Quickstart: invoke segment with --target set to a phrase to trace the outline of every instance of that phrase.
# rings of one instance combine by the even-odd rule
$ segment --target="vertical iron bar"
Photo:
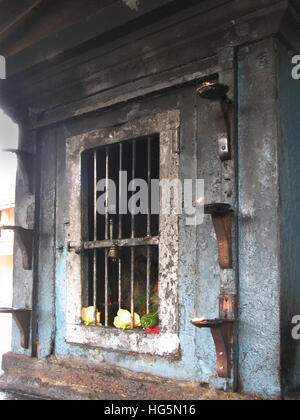
[[[105,222],[105,239],[107,240],[109,237],[109,215],[108,211],[109,203],[109,193],[108,189],[109,189],[108,183],[109,177],[109,149],[110,148],[106,147],[106,203]]]
[[[94,154],[94,241],[97,241],[97,152],[95,149]],[[98,250],[94,249],[93,258],[93,296],[94,318],[94,323],[96,326],[96,319],[97,307],[96,309],[97,301],[97,251]]]
[[[107,328],[108,324],[108,255],[109,251],[106,247],[105,250],[105,325]]]
[[[149,135],[147,143],[148,154],[147,152],[148,158],[148,164],[147,162],[148,168],[147,178],[148,188],[148,205],[147,224],[147,236],[150,237],[151,235],[151,158],[152,160],[151,151],[151,138]]]
[[[131,249],[131,327],[133,330],[134,326],[134,283],[135,265],[135,250],[133,246]]]
[[[135,172],[136,158],[136,140],[133,140],[132,145],[132,180],[134,180],[136,171]],[[131,238],[134,238],[135,236],[135,217],[133,213],[132,212],[131,219]]]
[[[120,173],[123,169],[123,147],[122,143],[120,143],[120,147],[119,151],[120,155],[119,164],[119,171]],[[121,203],[119,202],[119,239],[122,239],[122,216],[120,210],[120,205]],[[120,193],[119,196],[119,201],[120,201],[121,196],[120,198]],[[121,185],[119,185],[119,190],[121,187]]]
[[[134,285],[135,263],[135,250],[133,246],[131,249],[131,327],[133,330],[134,324]],[[133,140],[132,145],[132,180],[136,179],[135,178],[136,156],[136,140]],[[135,238],[135,218],[133,213],[131,216],[131,238]]]
[[[118,278],[119,284],[119,296],[118,294],[119,309],[123,308],[122,307],[122,260],[120,257],[118,261],[119,269],[119,280]]]
[[[148,315],[150,312],[150,287],[151,269],[151,251],[150,246],[147,246],[147,282],[146,303],[146,309]]]
[[[151,137],[149,136],[147,141],[148,171],[147,175],[148,191],[148,203],[147,226],[147,236],[150,237],[151,235],[151,157],[152,159],[151,152]],[[151,266],[151,253],[150,246],[147,246],[147,274],[146,297],[146,311],[148,315],[150,311],[150,288]]]
[[[108,211],[109,203],[109,193],[108,189],[109,171],[109,149],[110,148],[106,147],[106,203],[105,224],[105,237],[106,241],[108,239],[109,221],[109,215]],[[105,249],[105,325],[107,328],[108,324],[108,249]]]
[[[121,256],[118,261],[119,268],[118,289],[118,297],[119,309],[121,309],[122,305],[122,261]],[[119,152],[120,156],[119,165],[119,171],[121,172],[123,168],[123,145],[121,142]],[[122,239],[122,216],[120,212],[120,202],[119,205],[119,235],[118,233],[119,239]],[[119,185],[119,188],[121,188],[121,185]],[[120,193],[119,196],[120,198]]]
[[[114,231],[113,226],[113,221],[111,218],[109,221],[110,235],[110,239],[113,240],[113,229]]]

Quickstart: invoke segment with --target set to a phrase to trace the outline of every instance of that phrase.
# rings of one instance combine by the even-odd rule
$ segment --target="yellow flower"
[[[119,329],[123,329],[123,330],[132,328],[131,327],[131,323],[132,319],[131,313],[127,310],[120,309],[117,314],[117,317],[114,318],[114,326]],[[138,327],[142,325],[141,324],[140,318],[138,314],[134,313],[134,327]]]
[[[91,307],[83,308],[82,309],[82,319],[86,326],[87,325],[94,325],[94,308],[92,305]],[[101,325],[100,322],[100,313],[97,309],[96,312],[96,321],[97,325]]]

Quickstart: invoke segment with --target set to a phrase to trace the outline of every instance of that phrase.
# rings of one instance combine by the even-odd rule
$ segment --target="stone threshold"
[[[41,360],[10,352],[3,355],[2,366],[4,373],[0,378],[0,390],[34,395],[45,399],[60,400],[108,400],[173,401],[222,400],[256,400],[257,398],[245,395],[214,390],[195,382],[177,381],[154,376],[137,373],[124,369],[105,364],[79,359],[61,359],[53,358],[46,360]]]

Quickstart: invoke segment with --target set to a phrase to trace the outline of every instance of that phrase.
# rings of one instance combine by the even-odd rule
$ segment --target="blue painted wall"
[[[277,81],[278,97],[277,101],[278,119],[278,128],[280,135],[279,150],[280,186],[281,228],[281,262],[282,284],[281,308],[282,356],[283,385],[285,389],[293,388],[300,384],[300,341],[292,340],[291,331],[293,327],[291,323],[293,317],[300,314],[300,80],[292,79],[292,57],[297,54],[277,40],[277,60],[278,72]]]
[[[197,276],[195,269],[195,263],[197,250],[196,231],[195,227],[185,227],[184,220],[180,220],[180,240],[179,289],[180,319],[179,329],[181,349],[181,358],[177,361],[147,355],[129,354],[88,347],[82,347],[66,343],[65,339],[66,289],[66,252],[56,252],[56,258],[54,268],[55,273],[53,277],[44,275],[42,271],[40,277],[40,300],[43,305],[43,313],[47,314],[52,320],[53,296],[55,296],[55,331],[48,317],[42,317],[45,321],[39,323],[40,351],[40,357],[45,358],[52,354],[62,358],[80,358],[109,363],[138,372],[142,372],[169,378],[203,381],[203,375],[198,366],[199,361],[196,356],[195,343],[197,331],[189,322],[200,311],[195,308],[195,291]],[[195,107],[195,88],[188,88],[176,91],[164,99],[158,98],[146,101],[144,105],[139,105],[140,109],[134,113],[130,105],[126,107],[111,117],[113,121],[127,120],[129,113],[132,119],[154,111],[159,112],[170,108],[170,103],[181,108],[183,115],[183,121],[181,128],[182,152],[180,156],[181,162],[181,178],[195,178],[197,169],[196,162],[196,125],[189,122],[194,121],[195,115],[189,111]],[[56,194],[48,197],[56,209],[54,222],[55,226],[53,233],[56,248],[65,243],[64,232],[64,211],[66,203],[65,166],[65,139],[79,132],[92,130],[100,124],[102,119],[89,118],[88,121],[78,124],[64,124],[57,129],[56,147],[53,143],[53,153],[57,155]],[[208,336],[211,351],[210,357],[213,361],[212,370],[208,367],[208,377],[214,374],[216,369],[215,356],[215,351],[211,336]],[[49,238],[41,232],[40,247],[47,247]],[[49,160],[49,152],[42,152],[41,160]],[[52,264],[48,256],[43,262],[48,266]],[[48,207],[47,201],[43,201],[42,207]],[[52,348],[48,343],[54,337]],[[189,247],[182,246],[188,242]],[[49,285],[54,281],[54,287]],[[186,111],[186,120],[184,117]]]
[[[241,386],[245,392],[266,396],[281,396],[280,351],[280,292],[281,294],[279,199],[278,178],[279,174],[277,154],[278,144],[276,98],[276,70],[275,61],[276,53],[273,39],[266,39],[255,44],[241,47],[238,53],[238,133],[239,193],[239,284],[240,306],[239,333],[239,375]]]

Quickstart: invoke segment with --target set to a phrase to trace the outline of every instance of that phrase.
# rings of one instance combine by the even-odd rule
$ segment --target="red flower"
[[[155,326],[156,327],[146,329],[147,334],[158,334],[159,332],[159,325]]]

